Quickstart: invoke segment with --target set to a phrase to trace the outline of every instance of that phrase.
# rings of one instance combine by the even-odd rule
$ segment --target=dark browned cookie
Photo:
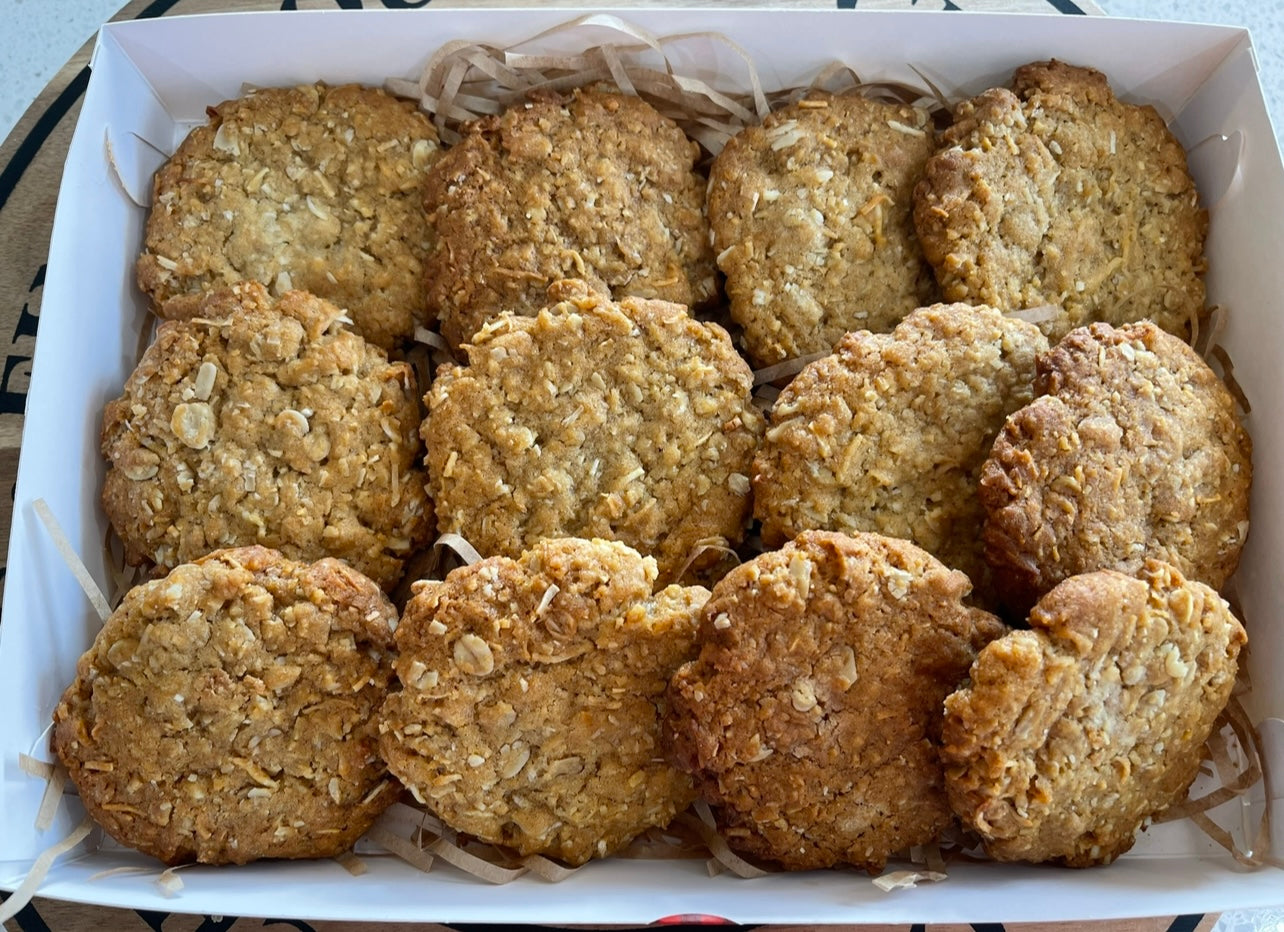
[[[919,248],[911,216],[913,189],[933,148],[933,130],[926,111],[849,94],[839,96],[813,91],[807,97],[768,116],[762,125],[741,130],[714,160],[710,170],[708,210],[718,264],[726,276],[732,316],[744,329],[744,343],[756,363],[764,366],[804,354],[829,350],[848,330],[886,331],[917,307],[933,302],[936,284]]]
[[[990,307],[961,305],[938,305],[912,312],[889,335],[859,331],[844,336],[831,355],[808,365],[779,396],[771,411],[770,426],[754,462],[754,512],[761,521],[763,542],[775,547],[804,530],[870,531],[913,541],[950,566],[968,574],[986,603],[990,594],[980,532],[984,517],[977,490],[980,470],[1007,415],[1032,400],[1036,353],[1047,350],[1047,341],[1034,325],[1008,318]]]
[[[719,808],[719,824],[732,847],[796,870],[850,863],[877,872],[893,853],[934,840],[953,820],[946,798],[939,749],[942,701],[962,680],[980,648],[1005,630],[997,618],[963,603],[969,580],[908,542],[870,534],[804,533],[781,550],[766,553],[732,571],[716,585],[700,621],[700,658],[682,667],[671,682],[668,727],[676,760],[695,777],[698,791]]]
[[[1015,71],[1012,91],[996,88],[960,105],[916,192],[914,218],[923,249],[934,269],[946,300],[985,303],[1006,310],[1054,304],[1064,309],[1043,326],[1053,340],[1076,327],[1095,321],[1121,324],[1148,317],[1170,332],[1184,335],[1204,307],[1204,240],[1208,224],[1181,147],[1153,108],[1119,102],[1102,73],[1054,61],[1029,64]]]
[[[376,584],[335,559],[300,564],[264,547],[220,551],[131,590],[78,663],[77,676],[54,713],[53,749],[68,770],[90,815],[117,841],[167,862],[244,863],[257,859],[330,857],[349,849],[399,793],[378,755],[375,713],[393,677],[392,653],[396,611]]]
[[[698,611],[709,595],[704,588],[672,586],[655,592],[656,563],[620,543],[568,538],[542,541],[515,560],[498,556],[451,572],[444,582],[419,582],[399,626],[397,671],[404,689],[389,698],[381,713],[381,749],[392,771],[449,826],[525,854],[542,853],[576,864],[612,853],[648,827],[665,825],[694,798],[690,778],[665,762],[660,732],[666,685],[679,664],[693,656]]]
[[[440,531],[463,534],[482,554],[516,556],[542,538],[570,536],[617,539],[658,560],[661,581],[674,581],[707,541],[738,543],[749,511],[750,467],[765,421],[751,401],[752,374],[721,327],[692,320],[683,306],[628,297],[616,303],[576,282],[563,282],[551,291],[560,302],[530,317],[505,313],[481,329],[467,349],[468,364],[441,368],[426,399],[430,411],[421,429],[428,446],[427,465]]]
[[[317,85],[288,88],[265,88],[210,109],[210,123],[193,131],[156,176],[144,250],[136,265],[139,284],[163,317],[180,317],[195,313],[202,291],[249,279],[264,283],[277,297],[292,289],[306,290],[345,308],[359,334],[387,350],[410,338],[416,324],[428,322],[422,265],[428,246],[428,224],[423,204],[426,169],[438,156],[437,132],[412,102],[394,99],[375,87]]]
[[[980,834],[990,855],[999,860],[1056,861],[1077,867],[1108,863],[1130,848],[1143,822],[1184,797],[1203,759],[1201,748],[1230,695],[1246,633],[1225,602],[1207,586],[1186,580],[1175,568],[1157,561],[1147,561],[1136,578],[1113,571],[1099,571],[1066,579],[1041,600],[1030,615],[1031,631],[1014,631],[985,647],[973,667],[969,684],[947,698],[943,755],[951,804],[967,826]]]
[[[296,560],[341,557],[388,588],[395,584],[409,555],[432,534],[432,517],[420,466],[418,391],[414,371],[405,363],[390,363],[384,352],[350,331],[339,307],[300,291],[272,299],[261,285],[250,282],[204,295],[192,320],[164,322],[119,397],[106,405],[101,443],[108,465],[101,501],[124,545],[127,562],[137,565],[149,560],[166,570],[220,548],[256,544],[277,548]]]
[[[986,515],[984,550],[1007,602],[1022,613],[1057,582],[1083,572],[1109,568],[1135,574],[1149,556],[1169,562],[1189,577],[1219,589],[1235,570],[1248,530],[1252,446],[1226,386],[1187,344],[1147,321],[1115,328],[1103,323],[1075,330],[1037,362],[1036,400],[1010,416],[982,469],[980,488]]]
[[[704,213],[705,183],[693,170],[699,149],[675,124],[639,98],[597,87],[577,90],[567,98],[544,96],[472,125],[431,170],[425,202],[436,238],[427,260],[428,305],[439,318],[443,335],[454,347],[469,341],[486,320],[505,310],[530,316],[544,306],[547,286],[562,278],[580,278],[619,297],[630,296],[700,306],[716,296],[716,272]]]

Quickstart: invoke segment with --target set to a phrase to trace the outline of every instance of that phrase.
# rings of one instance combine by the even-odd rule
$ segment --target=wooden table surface
[[[0,149],[0,338],[5,357],[0,383],[0,489],[0,581],[2,585],[31,358],[36,337],[47,250],[61,170],[87,81],[90,44],[72,58],[27,111]],[[4,926],[11,932],[106,930],[126,932],[233,932],[269,928],[348,932],[386,927],[360,923],[325,922],[307,923],[289,919],[220,917],[120,910],[37,898]],[[116,20],[233,10],[366,8],[424,6],[428,0],[276,0],[133,0],[116,16]],[[1102,11],[1090,0],[821,0],[775,0],[774,8],[975,9],[1097,15]],[[1207,932],[1214,926],[1215,916],[1172,916],[1117,922],[1007,925],[1014,932],[1090,929],[1094,932]],[[829,929],[859,929],[865,932],[1001,932],[1003,925],[834,926]],[[434,0],[433,6],[513,6],[512,0],[480,0],[476,2]],[[597,8],[639,5],[635,2],[598,2]],[[672,5],[726,5],[689,0]],[[435,925],[421,925],[415,929],[445,929]]]

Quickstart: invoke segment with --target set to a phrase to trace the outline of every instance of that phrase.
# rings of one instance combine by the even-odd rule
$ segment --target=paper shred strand
[[[1045,304],[1028,308],[1006,311],[1005,316],[1021,320],[1036,325],[1053,319],[1064,312],[1061,307],[1051,304]]]
[[[712,537],[697,541],[693,546],[687,558],[674,578],[683,579],[687,573],[700,557],[709,552],[716,552],[733,561],[737,566],[741,562],[739,554],[729,546],[728,541],[722,537]]]
[[[797,357],[754,371],[753,376],[753,386],[758,387],[776,381],[777,379],[794,376],[811,363],[831,355],[830,351],[821,351]]]
[[[942,110],[948,113],[952,111],[950,103],[950,97],[944,93],[939,86],[935,83],[920,69],[912,64],[908,66],[929,89],[932,96]]]
[[[1233,696],[1218,719],[1214,733],[1206,745],[1222,786],[1200,798],[1169,807],[1155,822],[1165,822],[1188,818],[1211,839],[1228,852],[1242,866],[1255,869],[1265,866],[1284,868],[1284,857],[1275,857],[1269,849],[1270,826],[1270,806],[1264,806],[1255,837],[1249,841],[1250,849],[1246,851],[1237,844],[1230,832],[1218,824],[1208,815],[1209,811],[1235,798],[1245,796],[1261,779],[1264,756],[1260,736],[1237,697]],[[1236,768],[1232,762],[1222,733],[1227,725],[1232,730],[1246,763],[1242,769]]]
[[[609,72],[614,83],[625,94],[636,96],[637,92],[626,70],[617,50],[611,45],[598,46],[597,51]]]
[[[414,331],[414,339],[418,342],[425,344],[434,349],[450,352],[450,348],[446,340],[437,333],[421,326],[417,326]]]
[[[19,767],[22,771],[30,776],[48,781],[52,779],[57,769],[55,764],[39,760],[24,753],[19,753],[18,758]]]
[[[406,839],[377,824],[368,830],[365,837],[379,845],[392,854],[424,873],[428,873],[432,868],[434,857],[428,852]]]
[[[453,551],[468,565],[480,562],[484,557],[461,535],[454,533],[441,534],[435,543],[436,548],[447,547]]]
[[[1208,361],[1213,347],[1217,345],[1226,326],[1228,314],[1224,306],[1216,305],[1207,310],[1205,314],[1193,314],[1191,322],[1191,346],[1204,360]]]
[[[1261,755],[1259,739],[1238,699],[1233,697],[1216,721],[1213,734],[1206,745],[1214,764],[1215,772],[1223,785],[1201,797],[1182,801],[1171,806],[1155,819],[1156,823],[1168,822],[1204,813],[1248,792],[1261,779]],[[1231,765],[1220,732],[1229,725],[1248,759],[1245,769],[1236,775],[1236,769]]]
[[[940,848],[936,843],[929,844],[924,847],[924,858],[929,872],[943,875],[946,874],[946,864]]]
[[[5,902],[0,903],[0,926],[16,916],[32,899],[57,858],[75,847],[89,835],[93,828],[93,822],[87,815],[67,837],[43,851],[35,860],[23,881]]]
[[[87,880],[92,883],[118,876],[146,874],[150,874],[154,872],[152,868],[140,866],[132,866],[126,865],[99,871],[89,876]]]
[[[52,826],[60,802],[64,793],[69,777],[68,771],[62,765],[55,765],[52,774],[48,777],[45,790],[35,819],[34,826],[37,830],[43,832]]]
[[[482,116],[498,113],[537,92],[558,93],[600,81],[610,81],[624,93],[646,98],[714,153],[741,127],[763,120],[771,108],[752,56],[741,46],[716,32],[700,32],[658,37],[612,14],[593,12],[558,25],[504,49],[459,40],[445,44],[430,57],[418,80],[394,79],[384,83],[390,92],[419,99],[421,107],[431,115],[444,144],[458,142],[463,125]],[[678,74],[665,49],[689,41],[709,41],[731,52],[744,64],[744,80],[738,83],[749,92],[732,94],[691,76]],[[539,51],[521,51],[551,37],[589,28],[603,28],[626,38],[624,42],[602,42],[577,53],[555,54]],[[654,53],[663,68],[642,64],[641,57]],[[691,117],[713,118],[717,125],[691,125]]]
[[[123,558],[123,547],[114,529],[109,525],[104,536],[103,547],[104,563],[110,574],[109,604],[113,610],[119,606],[127,592],[135,586],[143,574],[142,568],[126,565]]]
[[[769,414],[780,394],[780,390],[774,386],[770,385],[763,385],[754,390],[752,398],[752,403],[760,409],[764,415]]]
[[[79,557],[44,499],[35,499],[32,504],[56,549],[91,602],[101,621],[105,622],[113,614],[108,601]]]
[[[165,868],[157,878],[155,883],[161,894],[167,898],[175,897],[184,887],[184,882],[177,875],[177,871],[197,865],[191,864],[186,864]]]
[[[427,851],[458,868],[481,880],[498,885],[506,884],[527,873],[527,867],[505,868],[485,860],[466,851],[443,836],[428,846]]]
[[[1234,376],[1234,367],[1227,351],[1219,344],[1213,344],[1209,351],[1209,355],[1219,363],[1222,369],[1222,379],[1245,415],[1251,413],[1251,406],[1246,394],[1238,383]]]
[[[937,882],[947,880],[947,874],[935,871],[900,870],[881,875],[872,880],[872,884],[884,892],[888,892],[898,889],[908,889],[913,888],[920,882]]]
[[[352,851],[348,851],[335,856],[334,860],[348,872],[352,876],[362,876],[368,872],[368,867],[365,862]]]
[[[707,803],[698,799],[692,807],[698,818],[683,815],[682,819],[697,831],[717,863],[737,876],[746,879],[766,876],[769,872],[750,863],[732,851],[717,829],[715,820]]]
[[[104,155],[111,176],[115,181],[120,190],[135,206],[145,209],[150,208],[150,202],[142,199],[127,185],[116,158],[110,134],[110,127],[104,131]]]
[[[560,882],[568,878],[579,869],[567,867],[539,855],[531,855],[524,858],[521,863],[528,871],[546,881],[554,883]]]
[[[36,830],[43,832],[52,826],[60,802],[65,792],[69,778],[69,772],[59,763],[50,763],[42,761],[23,753],[19,753],[18,758],[19,767],[24,773],[45,781],[46,786],[33,823]],[[42,734],[41,739],[52,726],[52,721]]]

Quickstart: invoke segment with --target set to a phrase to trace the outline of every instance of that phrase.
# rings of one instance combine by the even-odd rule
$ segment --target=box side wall
[[[1210,207],[1207,284],[1210,301],[1227,310],[1226,327],[1220,339],[1233,365],[1233,375],[1253,408],[1246,421],[1252,437],[1254,468],[1249,537],[1234,590],[1243,608],[1250,639],[1249,668],[1255,688],[1249,700],[1254,719],[1284,716],[1284,678],[1272,674],[1284,656],[1284,575],[1278,571],[1279,554],[1284,551],[1284,454],[1284,421],[1277,406],[1284,395],[1284,370],[1277,356],[1284,341],[1284,313],[1280,307],[1284,290],[1284,268],[1279,261],[1279,225],[1284,213],[1284,171],[1250,49],[1246,46],[1229,58],[1184,110],[1175,124],[1187,145],[1227,136],[1230,152],[1213,171],[1216,177],[1198,178],[1202,189],[1226,190]],[[1227,166],[1235,168],[1228,179]]]
[[[234,902],[237,914],[327,920],[554,923],[558,924],[649,923],[667,916],[701,913],[743,923],[954,923],[1110,919],[1256,908],[1280,903],[1280,871],[1235,875],[1211,862],[1191,859],[1119,861],[1106,872],[1020,865],[953,864],[947,881],[883,894],[864,873],[839,871],[773,875],[747,882],[726,874],[710,879],[702,861],[641,862],[616,860],[593,863],[557,885],[526,877],[505,886],[488,886],[448,866],[437,866],[426,876],[387,856],[365,858],[369,873],[355,879],[334,862],[258,864],[232,870],[200,867],[182,871],[183,891],[166,898],[155,885],[160,866],[129,852],[104,852],[88,859],[58,867],[42,895],[137,909],[224,914]],[[93,873],[122,866],[155,867],[154,873],[88,879]],[[0,877],[6,877],[8,865],[0,864]]]
[[[763,85],[769,89],[807,84],[821,66],[837,60],[851,65],[866,80],[899,80],[923,86],[916,69],[934,80],[946,94],[964,95],[1007,81],[1017,64],[1053,56],[1108,70],[1117,91],[1143,103],[1157,102],[1169,113],[1174,112],[1245,34],[1234,28],[1074,17],[920,13],[740,10],[668,10],[652,8],[594,16],[595,23],[624,19],[658,36],[718,31],[739,43],[756,61]],[[455,39],[480,39],[504,47],[583,14],[571,9],[451,10],[429,8],[418,12],[370,11],[354,14],[336,11],[299,15],[249,13],[175,18],[113,24],[106,27],[152,82],[168,112],[182,123],[203,120],[206,105],[239,93],[244,83],[271,85],[319,80],[379,82],[388,77],[415,77],[441,43]],[[741,89],[747,87],[745,64],[733,51],[705,37],[665,45],[680,72]],[[620,33],[588,24],[576,36],[540,38],[539,50],[582,51],[582,35],[595,41],[620,40]],[[788,15],[789,30],[780,30],[780,16]]]
[[[5,709],[4,752],[0,757],[0,857],[31,857],[63,835],[76,820],[65,805],[52,829],[41,836],[31,826],[43,786],[16,767],[17,750],[48,758],[44,735],[61,692],[74,676],[76,660],[97,633],[100,621],[31,506],[43,498],[101,589],[108,590],[104,553],[106,526],[97,504],[103,471],[97,443],[103,404],[119,393],[124,374],[132,367],[144,315],[133,290],[131,268],[141,235],[142,210],[127,200],[108,165],[105,144],[107,126],[123,132],[145,129],[148,111],[154,120],[158,107],[128,59],[118,54],[99,55],[68,155],[54,225],[18,475],[9,564],[15,583],[6,593],[3,643],[0,647],[0,708]]]

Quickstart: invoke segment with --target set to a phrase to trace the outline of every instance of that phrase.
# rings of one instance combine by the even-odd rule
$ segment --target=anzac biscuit
[[[1246,640],[1244,629],[1214,591],[1158,561],[1147,561],[1137,578],[1112,571],[1099,571],[1066,579],[1042,599],[1030,615],[1031,631],[1014,631],[984,648],[972,669],[970,683],[947,698],[943,755],[950,801],[963,822],[982,836],[987,852],[997,860],[1057,861],[1077,867],[1108,863],[1130,848],[1142,823],[1184,797],[1202,761],[1201,748],[1231,694],[1239,651]]]
[[[937,285],[918,245],[911,218],[912,192],[933,149],[933,130],[925,111],[853,95],[836,96],[813,91],[808,97],[769,116],[761,126],[747,128],[729,142],[710,168],[708,210],[718,264],[725,275],[732,316],[744,328],[744,342],[753,360],[763,366],[808,353],[828,351],[846,332],[861,329],[884,333],[915,308],[933,302]]]
[[[841,340],[832,355],[809,365],[790,383],[773,406],[769,430],[754,462],[754,509],[766,544],[776,546],[803,530],[871,531],[911,540],[972,579],[984,601],[989,601],[988,582],[980,535],[984,514],[976,491],[980,470],[1007,415],[1031,400],[1036,354],[1047,349],[1047,342],[1034,325],[1006,317],[988,306],[940,305],[914,311],[889,334],[850,333]]]
[[[192,321],[166,321],[125,385],[123,396],[106,405],[101,443],[108,465],[101,501],[124,545],[126,561],[137,566],[149,560],[166,570],[222,547],[262,544],[304,561],[339,556],[386,587],[396,584],[407,556],[431,535],[432,519],[420,468],[418,389],[413,371],[406,363],[389,363],[384,353],[347,329],[339,307],[302,292],[289,292],[275,300],[256,282],[205,295]]]
[[[720,326],[694,321],[680,305],[625,298],[617,304],[575,282],[565,282],[552,291],[565,300],[530,317],[504,314],[482,329],[467,348],[468,365],[442,367],[426,399],[429,410],[424,424],[430,492],[436,503],[440,531],[461,533],[483,554],[516,556],[542,538],[569,536],[613,538],[657,559],[662,582],[677,578],[703,540],[739,541],[749,509],[749,468],[763,429],[763,418],[751,402],[751,373]]]
[[[923,249],[934,268],[946,300],[989,304],[1007,310],[1052,304],[1065,309],[1044,326],[1054,340],[1075,327],[1095,321],[1121,324],[1149,317],[1170,333],[1185,334],[1204,307],[1204,240],[1208,225],[1181,147],[1154,109],[1117,101],[1102,73],[1054,61],[1027,65],[1015,71],[1013,90],[991,89],[958,107],[954,125],[942,135],[940,150],[928,161],[924,179],[916,189],[914,218]]]
[[[515,560],[499,556],[453,571],[444,582],[419,582],[396,634],[400,654],[395,666],[404,689],[389,698],[381,713],[381,749],[392,771],[450,827],[527,854],[542,853],[576,864],[612,853],[649,826],[664,826],[694,798],[689,778],[665,762],[658,730],[668,680],[679,664],[693,656],[697,612],[709,594],[704,588],[671,586],[655,593],[656,563],[619,543],[566,538],[542,541]]]
[[[983,533],[985,552],[1005,601],[1021,612],[1061,580],[1080,573],[1107,568],[1135,574],[1148,556],[1163,559],[1191,578],[1219,589],[1235,570],[1248,531],[1251,443],[1225,385],[1188,345],[1147,321],[1116,328],[1100,323],[1074,331],[1037,362],[1036,400],[1009,417],[981,471],[980,496],[987,515]]]
[[[428,244],[428,225],[422,202],[426,170],[439,154],[436,131],[413,103],[394,99],[377,89],[351,85],[332,87],[321,85],[262,89],[210,109],[210,123],[193,131],[154,179],[153,206],[146,227],[144,251],[137,263],[138,282],[163,317],[185,316],[195,312],[203,291],[245,280],[261,281],[277,297],[292,289],[306,290],[345,308],[359,334],[388,350],[411,337],[416,323],[428,322],[422,265]]]
[[[799,870],[849,863],[876,872],[893,853],[933,840],[952,823],[938,750],[943,699],[962,681],[979,648],[1005,630],[997,618],[962,603],[969,587],[967,579],[908,542],[875,535],[805,532],[781,550],[766,553],[730,572],[716,586],[701,616],[699,659],[683,666],[671,681],[667,722],[678,764],[695,776],[697,790],[718,807],[721,828],[731,847]]]
[[[705,181],[693,171],[699,148],[676,125],[640,99],[604,89],[577,89],[569,98],[543,97],[473,124],[430,172],[425,203],[436,238],[427,260],[428,301],[452,347],[467,342],[486,320],[505,310],[530,316],[544,306],[546,287],[563,278],[579,278],[614,294],[700,306],[716,296],[716,272],[704,212]]]
[[[53,749],[68,770],[89,813],[115,840],[169,863],[244,863],[260,858],[330,857],[347,850],[399,793],[378,755],[375,713],[393,676],[391,659],[396,610],[376,585],[336,559],[301,565],[261,546],[217,552],[130,591],[78,663],[77,676],[54,713]]]

